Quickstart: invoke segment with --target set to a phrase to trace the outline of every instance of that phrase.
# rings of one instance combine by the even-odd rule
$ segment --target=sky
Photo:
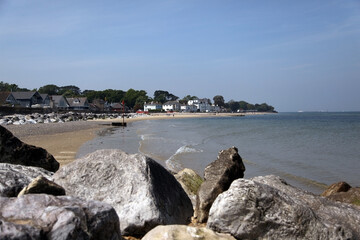
[[[360,0],[304,0],[300,1],[282,0],[134,0],[106,0],[102,1],[84,0],[0,0],[0,81],[16,84],[20,87],[32,89],[51,84],[59,86],[74,85],[83,90],[127,89],[145,90],[151,98],[155,90],[165,90],[181,98],[188,95],[211,99],[216,95],[222,95],[225,100],[246,101],[252,103],[267,103],[280,112],[293,111],[360,111]]]

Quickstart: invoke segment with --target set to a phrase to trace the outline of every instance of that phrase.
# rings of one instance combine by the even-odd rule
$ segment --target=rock
[[[39,176],[43,176],[51,180],[53,173],[42,168],[30,167],[19,165],[4,163],[0,163],[0,197],[16,197],[22,189],[32,182],[35,178]]]
[[[41,229],[32,226],[20,224],[16,224],[9,222],[3,221],[5,220],[0,219],[0,239],[13,240],[31,239],[32,240],[43,239],[45,238],[43,233]]]
[[[40,176],[35,179],[18,194],[18,196],[21,196],[27,194],[36,194],[43,193],[52,195],[57,196],[65,195],[65,189],[53,182],[42,176]]]
[[[175,177],[181,185],[191,200],[193,205],[194,209],[196,205],[196,195],[200,187],[204,180],[193,170],[191,169],[186,168],[174,175]]]
[[[20,164],[18,165],[30,166],[41,167],[47,170],[54,172],[59,169],[59,164],[52,155],[48,153],[45,149],[26,144],[21,141],[17,138],[9,131],[5,128],[0,125],[0,162],[3,163]]]
[[[143,240],[185,240],[183,239],[190,240],[197,240],[201,239],[212,240],[235,240],[235,238],[228,234],[217,233],[209,229],[203,227],[201,228],[194,227],[182,225],[169,225],[165,226],[158,226],[146,234],[142,239]]]
[[[347,192],[351,187],[348,183],[344,182],[339,182],[331,185],[320,195],[323,196],[329,196],[335,193],[342,192]]]
[[[106,202],[112,205],[119,214],[121,230],[124,235],[138,236],[143,235],[157,225],[166,224],[186,224],[193,213],[192,205],[190,200],[180,185],[172,175],[163,167],[152,159],[148,158],[141,154],[128,154],[120,150],[114,150],[99,150],[62,167],[54,176],[54,181],[65,188],[67,194],[80,197],[86,199],[93,199]]]
[[[360,188],[356,187],[358,188],[352,188],[350,189],[346,192],[342,192],[334,193],[326,197],[329,199],[340,202],[352,204],[358,207],[360,207]]]
[[[108,204],[96,201],[90,201],[86,202],[81,199],[68,196],[62,196],[58,197],[42,194],[31,194],[25,195],[18,198],[10,198],[0,197],[0,214],[1,218],[0,233],[0,239],[95,239],[121,239],[119,227],[119,220],[114,209]]]
[[[205,169],[204,173],[204,177],[205,181],[201,185],[197,195],[196,208],[195,213],[195,217],[199,223],[203,223],[207,221],[209,211],[212,204],[218,195],[228,189],[233,180],[240,178],[244,176],[245,167],[239,154],[238,153],[238,148],[233,147],[226,150],[220,151],[217,160],[208,165]]]
[[[288,185],[285,181],[275,176],[266,176],[264,177],[257,177],[250,180],[244,179],[235,180],[231,185],[229,190],[219,195],[210,210],[207,227],[215,231],[229,233],[238,239],[360,239],[360,233],[359,225],[360,219],[360,211],[352,206],[331,201],[323,197],[317,196]]]

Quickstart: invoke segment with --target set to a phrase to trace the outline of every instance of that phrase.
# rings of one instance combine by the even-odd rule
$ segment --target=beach
[[[60,164],[62,166],[75,160],[79,148],[85,143],[93,139],[103,130],[110,127],[112,122],[122,122],[123,118],[117,118],[115,119],[108,119],[89,121],[77,121],[61,123],[34,124],[14,125],[10,125],[4,126],[22,141],[28,144],[46,149]],[[123,120],[127,123],[138,121],[151,120],[190,118],[213,117],[217,116],[222,117],[241,116],[245,114],[241,113],[190,113],[160,113],[151,115],[143,114],[134,115],[132,118],[126,118]]]

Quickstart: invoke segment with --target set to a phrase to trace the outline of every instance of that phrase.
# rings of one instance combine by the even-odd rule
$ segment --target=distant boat
[[[299,110],[297,111],[300,113],[301,113],[305,111]]]

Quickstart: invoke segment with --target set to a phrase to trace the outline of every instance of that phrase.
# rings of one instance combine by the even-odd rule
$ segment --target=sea
[[[271,174],[280,176],[293,186],[318,194],[322,192],[328,185],[341,181],[345,181],[354,187],[360,185],[360,112],[296,112],[259,115],[249,115],[241,117],[217,117],[147,120],[129,123],[127,127],[121,127],[107,128],[94,139],[84,144],[79,150],[77,158],[99,149],[120,149],[129,153],[142,153],[155,160],[172,171],[178,171],[184,168],[190,168],[196,171],[199,175],[203,176],[205,167],[217,158],[219,151],[235,146],[243,160],[246,169],[244,178],[249,178]]]

